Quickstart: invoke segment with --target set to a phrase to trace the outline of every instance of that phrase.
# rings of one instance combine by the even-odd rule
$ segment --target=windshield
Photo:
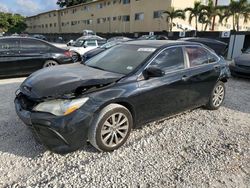
[[[112,47],[120,43],[121,42],[116,41],[112,41],[110,42],[109,42],[101,46],[100,48],[107,49]]]
[[[111,72],[113,72],[123,74],[128,74],[134,70],[150,55],[157,49],[153,48],[149,48],[140,46],[132,45],[118,45],[103,52],[87,61],[85,64],[88,66]]]
[[[74,44],[73,45],[73,46],[78,47],[84,46],[83,45],[85,41],[84,39],[79,39],[77,40],[76,40]]]

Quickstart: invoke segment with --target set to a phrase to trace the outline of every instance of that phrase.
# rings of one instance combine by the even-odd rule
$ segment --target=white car
[[[85,36],[78,38],[74,43],[73,45],[68,47],[70,51],[77,53],[80,56],[82,56],[87,52],[100,46],[101,46],[106,43],[106,39],[102,38],[98,36]]]

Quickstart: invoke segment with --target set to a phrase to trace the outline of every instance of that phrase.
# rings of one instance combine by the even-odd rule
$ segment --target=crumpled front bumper
[[[93,114],[81,109],[78,110],[69,115],[59,117],[49,113],[37,112],[29,111],[23,108],[18,97],[14,100],[17,114],[22,121],[27,125],[33,129],[34,129],[35,133],[39,140],[50,150],[54,152],[62,154],[74,151],[78,149],[86,143],[88,138],[88,129],[92,121]]]

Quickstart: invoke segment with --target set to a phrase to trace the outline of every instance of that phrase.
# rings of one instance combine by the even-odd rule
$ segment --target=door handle
[[[185,74],[182,78],[182,81],[188,81],[190,77],[186,75]]]

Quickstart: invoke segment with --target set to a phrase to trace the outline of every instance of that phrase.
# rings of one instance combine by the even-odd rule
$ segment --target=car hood
[[[83,92],[91,88],[100,88],[104,86],[112,83],[118,80],[125,75],[105,71],[89,67],[78,63],[69,65],[63,65],[42,69],[32,74],[22,83],[20,87],[20,91],[31,98],[35,99],[54,98],[60,98],[63,96],[74,94],[78,89],[82,89]]]
[[[236,58],[235,59],[235,63],[238,65],[250,66],[250,54],[244,53],[246,54],[243,53],[242,55]]]

